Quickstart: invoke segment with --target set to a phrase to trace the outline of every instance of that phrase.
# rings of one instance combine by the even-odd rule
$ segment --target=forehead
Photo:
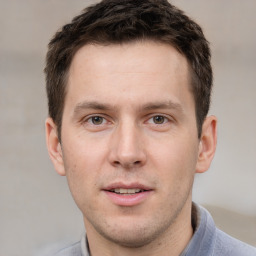
[[[125,94],[126,98],[133,98],[132,105],[135,100],[135,95],[143,96],[147,96],[154,100],[154,94],[157,101],[162,100],[168,101],[168,91],[178,97],[185,91],[188,92],[190,87],[189,71],[187,59],[182,55],[173,47],[169,45],[150,41],[102,46],[103,45],[86,45],[78,50],[73,59],[70,67],[68,80],[67,95],[74,99],[81,100],[87,97],[92,97],[94,101],[97,95],[98,100],[111,100]]]
[[[164,73],[166,72],[171,73],[172,70],[176,72],[182,69],[183,75],[187,72],[188,64],[187,59],[174,48],[171,45],[153,41],[147,40],[143,41],[133,42],[121,44],[100,45],[96,44],[89,44],[82,47],[76,52],[71,63],[70,72],[74,75],[86,67],[88,73],[93,72],[97,69],[102,73],[123,72],[121,73],[136,72],[152,72],[153,68],[157,73]]]

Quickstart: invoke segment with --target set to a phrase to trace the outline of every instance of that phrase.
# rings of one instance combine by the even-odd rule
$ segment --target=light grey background
[[[43,76],[44,58],[48,41],[57,29],[76,15],[88,4],[95,1],[45,0],[0,0],[0,256],[22,256],[39,255],[63,245],[78,240],[83,231],[82,218],[69,193],[65,178],[58,176],[51,165],[45,146],[44,121],[47,115],[47,108]],[[214,216],[217,224],[233,235],[250,243],[256,245],[256,99],[256,14],[256,0],[251,0],[174,0],[175,4],[183,9],[201,24],[212,46],[214,71],[215,75],[213,101],[211,112],[219,118],[218,147],[211,169],[205,174],[196,176],[194,200],[207,206]]]

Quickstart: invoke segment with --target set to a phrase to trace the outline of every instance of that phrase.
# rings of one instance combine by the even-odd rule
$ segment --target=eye
[[[164,117],[166,116],[159,115],[155,115],[157,116],[154,116],[149,119],[149,123],[158,124],[156,125],[164,124],[168,122],[168,118]]]
[[[106,122],[105,118],[104,118],[100,116],[93,116],[88,119],[88,123],[95,125],[100,125],[105,123]]]
[[[111,128],[112,126],[113,128],[113,119],[107,115],[103,114],[98,114],[92,114],[85,117],[81,120],[81,124],[83,128],[90,132],[97,132],[106,130]]]
[[[153,122],[156,124],[162,124],[166,122],[166,118],[163,116],[157,115],[159,116],[154,116],[153,118]]]

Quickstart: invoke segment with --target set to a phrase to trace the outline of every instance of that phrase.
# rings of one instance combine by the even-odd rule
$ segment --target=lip
[[[126,183],[114,183],[110,185],[109,185],[102,190],[110,201],[114,204],[120,206],[124,206],[129,207],[138,205],[142,203],[146,200],[152,195],[153,191],[153,189],[148,186],[138,183],[124,184]],[[134,194],[126,195],[118,194],[110,191],[117,188],[132,189],[138,188],[144,191]]]
[[[109,190],[107,191],[112,190],[117,188],[132,189],[137,188],[143,190],[152,190],[152,188],[146,185],[140,183],[134,182],[136,183],[129,183],[115,182],[116,183],[111,183],[111,184],[103,188],[103,190]]]

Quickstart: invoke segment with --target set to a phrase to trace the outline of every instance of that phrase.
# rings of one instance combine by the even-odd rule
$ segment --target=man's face
[[[197,134],[194,99],[190,90],[190,82],[186,58],[181,55],[171,46],[149,42],[143,42],[120,45],[101,46],[97,45],[87,45],[81,48],[75,55],[70,68],[68,84],[62,123],[62,143],[59,147],[60,157],[63,161],[63,165],[55,165],[58,172],[67,176],[68,183],[74,199],[83,214],[87,232],[127,246],[138,246],[148,243],[169,230],[177,223],[180,225],[185,216],[190,214],[191,200],[191,192],[194,175],[197,167],[200,145]]]

